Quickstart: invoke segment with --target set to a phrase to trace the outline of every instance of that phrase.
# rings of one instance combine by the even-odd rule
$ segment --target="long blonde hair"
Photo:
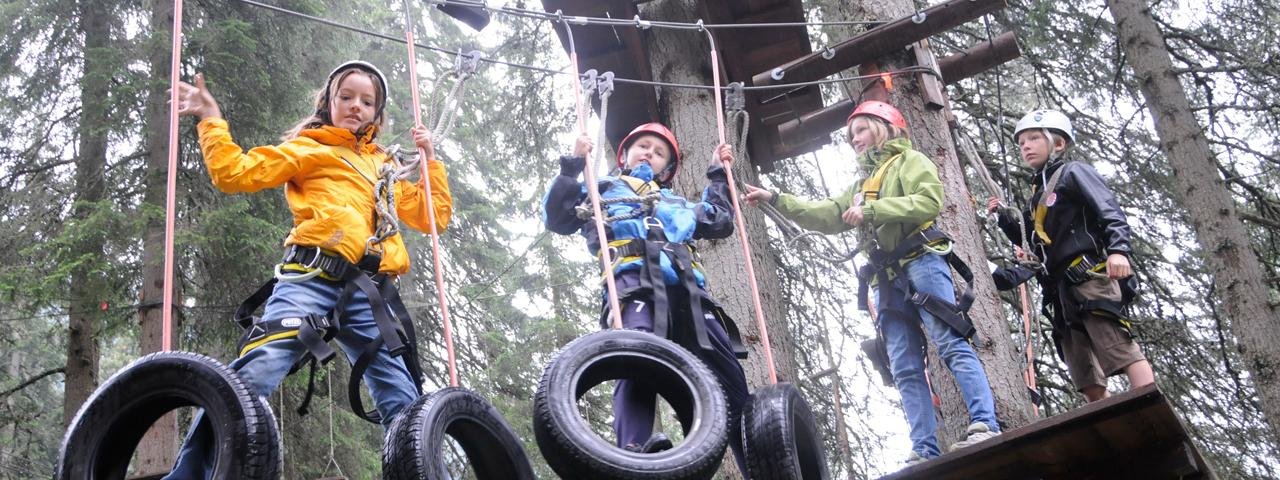
[[[855,117],[848,123],[847,127],[848,141],[853,145],[853,124],[860,119],[865,119],[875,142],[868,150],[880,150],[888,140],[907,136],[907,131],[897,126],[891,124],[880,118],[870,115],[860,115]],[[860,154],[865,152],[857,152]]]
[[[368,128],[380,129],[385,119],[385,113],[384,108],[387,95],[382,90],[381,79],[369,71],[355,67],[345,69],[333,76],[333,80],[327,85],[316,91],[314,95],[314,112],[282,134],[281,141],[288,141],[297,137],[302,130],[321,127],[327,125],[332,125],[332,121],[329,117],[331,108],[332,99],[336,94],[337,87],[350,75],[354,73],[362,73],[368,76],[374,85],[375,95],[379,103],[376,107],[377,115],[372,121],[361,127],[359,131],[355,132],[357,137],[361,137],[366,133]],[[374,130],[374,138],[378,130]]]

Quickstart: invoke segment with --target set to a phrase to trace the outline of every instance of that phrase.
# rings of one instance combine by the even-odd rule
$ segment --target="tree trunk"
[[[1280,444],[1280,334],[1275,327],[1280,324],[1280,315],[1268,301],[1270,292],[1231,194],[1220,174],[1215,156],[1193,112],[1187,94],[1174,69],[1163,37],[1146,1],[1132,0],[1106,0],[1116,24],[1118,40],[1133,70],[1154,121],[1161,149],[1168,158],[1176,184],[1176,193],[1190,217],[1206,263],[1214,276],[1214,295],[1239,343],[1238,347],[1260,396],[1260,405],[1271,428],[1273,442]]]
[[[147,159],[144,206],[149,211],[164,211],[166,200],[168,164],[168,133],[169,114],[167,89],[171,59],[171,28],[173,17],[173,1],[155,0],[151,2],[153,36],[149,45],[150,81],[146,111]],[[163,217],[150,215],[144,233],[142,274],[143,278],[139,293],[140,350],[143,354],[160,351],[163,344],[163,307],[165,226]],[[178,432],[176,416],[170,412],[156,422],[138,446],[137,473],[141,475],[168,472],[177,453]],[[172,316],[176,333],[179,316],[176,307]],[[174,305],[180,304],[179,290],[175,284]]]
[[[680,138],[683,162],[674,184],[675,191],[687,198],[699,198],[708,181],[704,174],[718,140],[714,99],[712,91],[677,88],[664,88],[659,91],[659,110],[665,122]],[[722,303],[741,328],[751,356],[742,363],[752,386],[768,383],[767,368],[752,305],[750,290],[739,238],[736,233],[727,240],[703,242],[699,251],[712,296]],[[744,213],[749,241],[754,248],[752,253],[774,354],[779,381],[795,381],[794,350],[782,311],[776,260],[768,251],[767,223],[761,213],[748,208]],[[649,52],[683,52],[679,55],[655,55],[650,59],[654,77],[663,81],[696,84],[711,84],[708,43],[701,32],[673,32],[663,35],[650,35],[647,40]],[[691,0],[668,0],[651,2],[642,16],[677,21],[696,21],[696,6]],[[758,175],[744,152],[735,152],[736,161],[733,171],[736,180],[748,183],[758,183]]]
[[[916,150],[925,154],[937,164],[945,193],[944,206],[937,222],[939,227],[955,240],[954,251],[973,269],[975,276],[973,287],[976,299],[969,313],[977,331],[974,346],[987,374],[993,391],[997,416],[1003,428],[1009,429],[1030,423],[1036,416],[1023,379],[1016,347],[1012,343],[1005,314],[992,279],[986,274],[987,256],[975,209],[943,110],[926,107],[925,94],[918,76],[893,78],[894,89],[883,99],[900,109],[907,119],[910,137]],[[939,425],[938,439],[943,448],[961,437],[969,422],[968,410],[952,376],[936,353],[936,346],[929,342],[929,381],[941,400],[943,421]],[[862,8],[875,20],[892,20],[915,13],[912,2],[905,0],[863,1]],[[915,65],[915,56],[907,52],[882,59],[879,66],[882,71],[891,71]],[[863,100],[875,99],[873,90]],[[964,283],[955,275],[958,287]]]
[[[82,2],[79,20],[84,37],[83,76],[80,84],[82,111],[78,129],[78,155],[76,159],[74,219],[82,222],[89,221],[99,207],[98,203],[106,198],[105,173],[108,121],[108,87],[111,83],[111,64],[109,56],[103,53],[109,48],[110,36],[109,12],[105,2]],[[64,423],[69,423],[85,399],[96,389],[98,381],[99,347],[96,331],[104,289],[102,272],[98,269],[103,253],[101,232],[93,232],[85,228],[75,241],[72,261],[78,262],[69,279],[70,294],[64,408]]]

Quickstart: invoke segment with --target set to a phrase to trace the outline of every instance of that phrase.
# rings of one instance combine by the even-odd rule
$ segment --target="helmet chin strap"
[[[1061,153],[1056,150],[1056,145],[1055,138],[1056,138],[1048,128],[1041,129],[1046,140],[1049,144],[1049,148],[1048,159],[1045,166],[1047,166],[1058,160],[1061,156]]]

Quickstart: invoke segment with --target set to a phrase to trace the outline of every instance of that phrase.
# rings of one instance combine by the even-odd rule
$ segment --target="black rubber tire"
[[[534,413],[535,438],[545,459],[557,474],[566,479],[678,480],[710,478],[720,466],[727,443],[727,405],[720,386],[703,362],[679,345],[649,333],[631,330],[606,330],[584,336],[566,345],[546,367],[535,396]],[[674,408],[685,430],[685,439],[669,450],[651,454],[640,454],[617,448],[592,431],[579,412],[576,401],[593,387],[607,380],[630,379],[648,383]]]
[[[214,428],[214,478],[278,479],[281,471],[280,438],[273,416],[263,399],[252,395],[234,371],[211,358],[190,352],[162,352],[144,356],[122,369],[98,388],[81,407],[66,433],[60,450],[56,478],[68,480],[99,479],[123,479],[138,443],[152,424],[167,412],[187,406],[201,407]]]
[[[451,437],[461,446],[471,465],[476,478],[480,480],[532,480],[536,478],[522,442],[494,406],[473,392],[462,388],[450,387],[421,396],[398,415],[387,436],[383,457],[383,478],[391,480],[441,480],[450,478],[444,453],[446,437]]]
[[[812,412],[797,387],[788,383],[780,383],[758,388],[744,406],[742,429],[744,455],[752,480],[810,480],[830,478],[822,440],[819,435]]]

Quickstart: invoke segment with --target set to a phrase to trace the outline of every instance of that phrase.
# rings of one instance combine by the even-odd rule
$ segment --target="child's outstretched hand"
[[[193,115],[202,120],[206,118],[221,118],[221,112],[215,100],[209,92],[206,86],[202,74],[196,74],[194,81],[194,85],[183,82],[178,82],[178,115]]]
[[[416,147],[421,150],[426,160],[435,160],[437,159],[435,154],[430,131],[425,125],[417,125],[410,130]]]
[[[580,135],[575,141],[572,155],[575,157],[586,157],[590,155],[594,147],[593,143],[590,137],[586,135]]]
[[[730,168],[734,160],[732,149],[729,145],[722,143],[716,148],[715,153],[716,157],[720,160],[725,168]]]
[[[761,202],[770,203],[774,196],[773,192],[750,184],[743,184],[746,188],[747,191],[743,197],[750,206],[758,206]]]

